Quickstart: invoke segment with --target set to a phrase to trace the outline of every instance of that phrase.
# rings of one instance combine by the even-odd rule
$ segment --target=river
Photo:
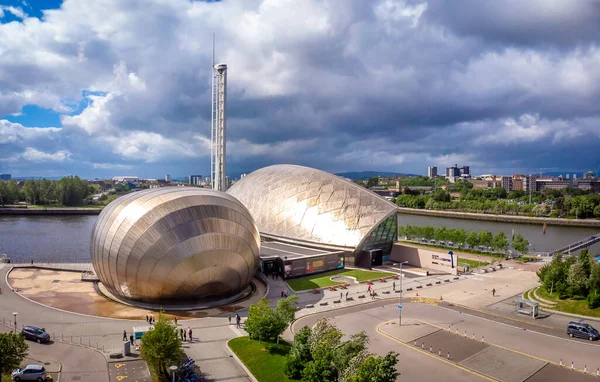
[[[0,217],[0,253],[7,253],[13,262],[28,262],[32,260],[40,262],[89,262],[90,258],[89,245],[92,228],[98,216],[93,215],[75,216],[11,216],[5,215]],[[403,225],[410,224],[423,226],[427,225],[439,227],[444,226],[451,228],[463,228],[467,230],[488,230],[494,233],[502,231],[509,237],[513,228],[531,242],[531,251],[549,251],[597,233],[598,229],[594,228],[554,226],[548,226],[544,235],[541,224],[536,225],[492,222],[403,214],[398,214],[399,224]],[[600,254],[600,242],[591,248],[592,252]]]

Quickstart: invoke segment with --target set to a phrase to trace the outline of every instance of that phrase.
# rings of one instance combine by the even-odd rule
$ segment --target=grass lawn
[[[462,265],[464,264],[468,264],[471,268],[475,268],[480,266],[484,266],[489,264],[489,262],[475,260],[462,258],[459,258],[458,263]]]
[[[587,299],[579,300],[570,299],[560,300],[557,293],[553,291],[552,295],[548,292],[542,287],[540,287],[537,292],[539,297],[549,301],[556,302],[556,306],[551,309],[569,313],[576,314],[593,317],[600,318],[600,308],[590,309],[588,306]],[[530,293],[531,297],[533,297],[533,292]]]
[[[343,269],[339,270],[328,272],[287,280],[288,285],[295,291],[307,290],[337,285],[341,283],[330,280],[330,277],[339,275],[342,276],[350,276],[356,278],[358,281],[373,280],[394,275],[393,273],[387,272],[350,269]]]
[[[229,341],[228,345],[250,371],[259,382],[266,382],[295,381],[288,378],[284,373],[284,364],[286,356],[292,346],[282,340],[279,344],[269,344],[270,351],[265,349],[265,344],[262,344],[257,341],[249,339],[249,337],[238,337]]]

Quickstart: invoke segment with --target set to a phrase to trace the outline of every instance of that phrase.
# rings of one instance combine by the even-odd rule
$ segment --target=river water
[[[0,216],[0,253],[7,253],[13,262],[28,262],[32,260],[40,262],[90,262],[89,244],[91,232],[98,215],[82,216]],[[428,225],[438,227],[445,226],[449,228],[463,228],[467,230],[488,230],[495,234],[501,230],[510,238],[513,227],[516,233],[520,233],[532,244],[531,251],[549,251],[592,235],[598,233],[600,229],[594,228],[548,226],[544,235],[541,223],[536,225],[479,221],[403,214],[398,214],[399,224],[404,225],[408,224],[423,226]],[[600,254],[600,242],[590,248],[593,253]]]

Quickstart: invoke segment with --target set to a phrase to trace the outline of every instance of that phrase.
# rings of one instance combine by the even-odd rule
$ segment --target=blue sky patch
[[[29,17],[43,18],[43,10],[50,9],[58,9],[62,4],[63,0],[0,0],[0,5],[3,9],[3,16],[0,20],[0,24],[7,23],[14,21],[22,22],[22,19],[6,8],[10,7],[19,8]]]
[[[5,119],[11,122],[20,124],[27,127],[62,127],[58,113],[51,109],[47,109],[34,105],[27,105],[22,108],[21,114],[15,116],[11,115],[4,116],[0,119]]]

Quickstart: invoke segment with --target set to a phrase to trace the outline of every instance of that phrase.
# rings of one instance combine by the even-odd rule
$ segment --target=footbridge
[[[580,249],[587,248],[596,243],[600,242],[600,233],[590,236],[576,242],[559,248],[550,252],[552,254],[557,254],[559,253],[564,254],[568,254],[571,252],[576,251]]]

